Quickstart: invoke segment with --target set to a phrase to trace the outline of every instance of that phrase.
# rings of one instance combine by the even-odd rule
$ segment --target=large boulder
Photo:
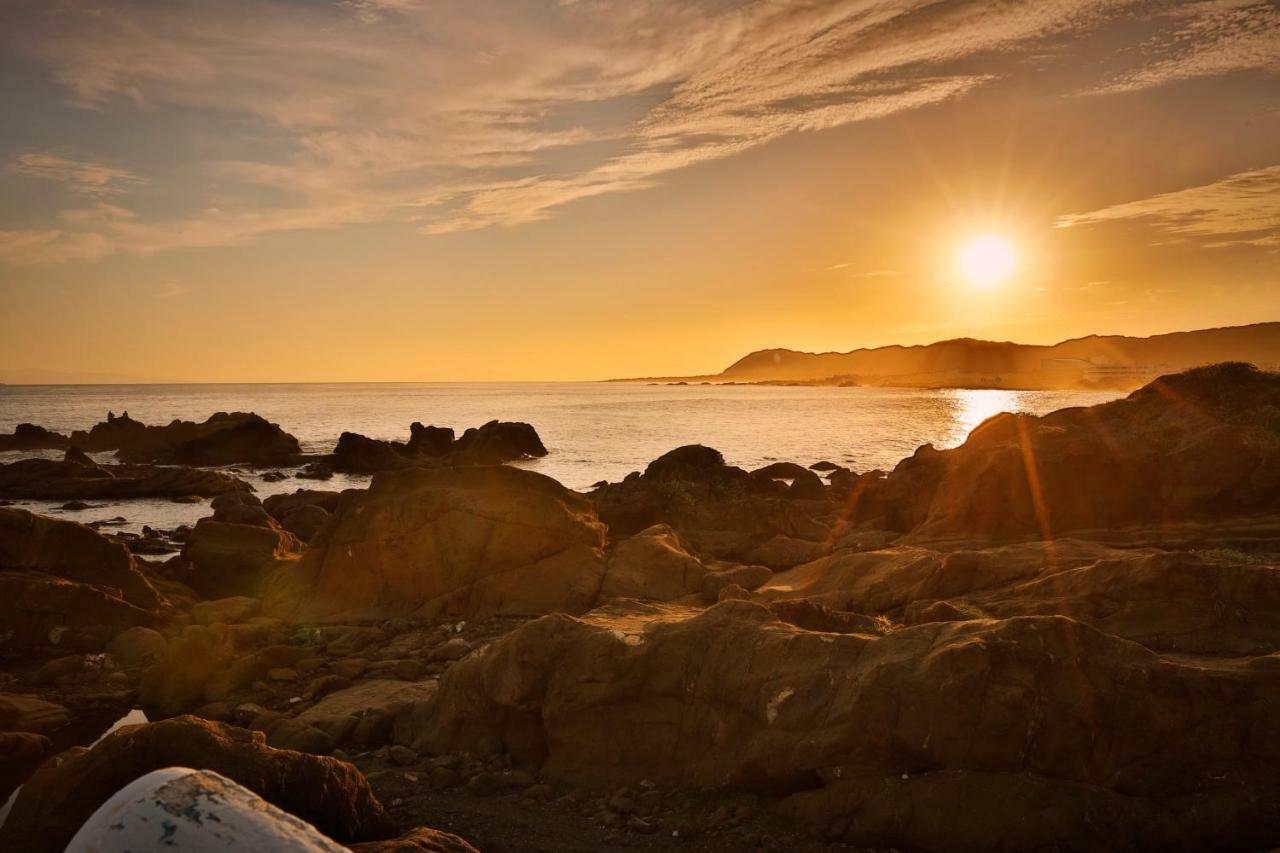
[[[676,533],[668,525],[656,525],[618,543],[610,556],[607,571],[599,594],[601,599],[621,597],[666,601],[699,592],[702,586],[705,569],[701,561],[687,551]]]
[[[430,466],[492,465],[545,456],[548,452],[534,428],[530,424],[519,422],[503,422],[494,420],[476,428],[469,428],[455,441],[453,429],[412,423],[409,442],[405,443],[372,439],[356,433],[344,432],[340,437],[333,456],[334,469],[355,473],[373,473],[417,465]]]
[[[86,450],[95,451],[114,449],[120,459],[132,462],[211,466],[238,464],[265,466],[289,465],[298,461],[302,451],[297,439],[254,413],[232,413],[218,412],[202,423],[175,420],[164,426],[146,426],[129,418],[126,412],[120,419],[109,413],[107,422],[96,426],[90,432],[73,432],[72,443]]]
[[[188,570],[182,580],[203,595],[212,598],[256,594],[260,582],[278,568],[296,561],[305,546],[292,534],[273,525],[245,524],[203,519],[191,530],[180,557]]]
[[[70,721],[68,710],[64,706],[45,700],[33,695],[0,693],[0,731],[48,734],[66,726]]]
[[[593,604],[605,573],[604,530],[586,499],[541,474],[503,466],[429,469],[415,468],[378,473],[367,491],[346,491],[329,521],[300,561],[277,571],[267,595],[278,614],[300,620],[356,620],[400,616],[427,617],[449,613],[463,614],[581,612]]]
[[[391,834],[388,817],[359,770],[344,761],[267,747],[261,734],[188,716],[144,725],[127,727],[107,736],[90,749],[74,748],[45,763],[23,786],[0,833],[0,848],[27,851],[61,850],[89,816],[121,787],[154,770],[178,765],[215,771],[245,787],[281,809],[307,821],[334,839],[345,842],[379,839]]]
[[[1173,525],[1280,511],[1280,376],[1241,364],[1221,364],[1163,377],[1121,400],[1086,408],[1065,409],[1040,417],[1007,414],[994,416],[975,429],[961,447],[941,452],[926,446],[897,466],[857,513],[862,519],[877,515],[888,528],[910,532],[914,541],[1049,539],[1068,533]]]
[[[757,604],[728,600],[698,615],[662,610],[648,622],[548,616],[517,629],[447,671],[427,711],[415,714],[401,739],[421,752],[473,751],[493,743],[551,776],[598,783],[632,784],[641,780],[766,792],[816,830],[859,846],[949,850],[936,821],[917,814],[925,804],[949,802],[940,792],[950,790],[979,823],[946,806],[942,813],[957,819],[959,847],[977,850],[1056,849],[1065,838],[1081,849],[1245,849],[1266,847],[1280,832],[1280,813],[1271,805],[1280,789],[1280,723],[1272,711],[1280,697],[1280,673],[1268,660],[1167,659],[1069,618],[1056,616],[923,624],[882,634],[809,632],[782,622]]]
[[[794,491],[767,473],[758,476],[726,464],[718,450],[700,445],[690,445],[674,449],[650,463],[643,474],[632,474],[619,483],[601,485],[590,495],[613,537],[632,535],[659,523],[672,526],[697,555],[716,558],[746,561],[754,548],[778,535],[819,543],[827,541],[833,521],[831,504],[825,499],[812,500],[804,487]]]
[[[13,508],[0,508],[0,568],[44,574],[99,588],[145,610],[155,610],[166,602],[139,570],[132,555],[123,545],[110,541],[91,528],[71,522],[41,516]]]
[[[100,466],[75,448],[70,448],[64,460],[24,459],[0,467],[0,497],[51,500],[112,500],[142,498],[179,498],[192,496],[207,497],[236,492],[247,492],[251,487],[242,480],[224,472],[183,467],[125,464]]]
[[[33,572],[0,571],[0,653],[0,657],[44,646],[68,647],[84,651],[101,650],[110,639],[129,627],[152,624],[156,613],[131,604],[115,592],[96,586]]]
[[[147,429],[146,425],[130,417],[126,410],[120,417],[109,411],[106,420],[97,424],[87,431],[78,430],[73,432],[70,439],[72,444],[90,452],[99,452],[118,449],[142,439]]]
[[[0,452],[8,451],[55,450],[68,448],[69,444],[68,437],[31,423],[19,423],[11,434],[6,435],[0,434]]]

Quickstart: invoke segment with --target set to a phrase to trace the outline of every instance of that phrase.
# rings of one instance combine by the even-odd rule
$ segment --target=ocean
[[[546,474],[575,489],[586,489],[599,480],[616,481],[676,446],[698,442],[719,449],[729,463],[750,469],[782,459],[806,465],[825,459],[860,471],[891,467],[925,442],[943,448],[959,445],[974,426],[998,412],[1017,411],[1041,414],[1064,407],[1089,405],[1121,396],[1112,392],[624,384],[620,383],[337,383],[329,384],[239,384],[27,386],[0,386],[0,432],[9,432],[20,422],[32,422],[63,433],[91,427],[112,410],[153,425],[176,419],[203,420],[215,411],[254,411],[296,435],[307,453],[329,453],[344,430],[375,438],[406,440],[413,420],[461,430],[494,419],[530,422],[551,453],[521,466]],[[19,506],[84,522],[123,517],[122,529],[137,531],[145,524],[164,528],[192,522],[208,513],[207,506],[140,500],[109,503],[78,512],[57,509],[61,502],[17,501]],[[289,479],[274,484],[260,480],[261,472],[244,472],[260,496],[306,488],[338,489],[365,486],[369,478],[339,475],[326,483]],[[28,455],[60,455],[0,453],[0,463]]]

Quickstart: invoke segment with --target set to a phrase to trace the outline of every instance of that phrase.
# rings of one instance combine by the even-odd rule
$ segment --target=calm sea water
[[[728,462],[750,469],[779,459],[807,464],[826,459],[861,470],[891,467],[926,441],[940,447],[956,446],[982,420],[1001,411],[1045,412],[1112,399],[1117,394],[1088,392],[736,386],[662,386],[604,383],[452,383],[344,384],[232,384],[109,386],[0,386],[0,431],[9,432],[18,422],[33,422],[61,432],[93,426],[111,410],[150,423],[166,423],[175,418],[202,420],[215,411],[255,411],[297,436],[307,452],[330,452],[342,430],[351,430],[374,438],[406,440],[412,421],[464,429],[492,419],[527,421],[535,426],[551,454],[524,466],[555,478],[571,488],[583,489],[600,480],[616,481],[674,447],[697,442],[720,449]],[[133,530],[145,523],[162,526],[189,523],[208,512],[206,507],[136,500],[66,515],[82,522],[124,515]],[[339,477],[325,485],[290,479],[273,485],[248,474],[260,496],[305,487],[340,488],[365,485],[367,478]],[[51,511],[54,505],[29,502],[31,509]],[[22,454],[0,454],[0,461],[10,461]]]

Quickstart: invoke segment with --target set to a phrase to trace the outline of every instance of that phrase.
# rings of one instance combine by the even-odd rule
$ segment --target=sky
[[[964,337],[1043,343],[1094,333],[1143,334],[1280,319],[1280,4],[1271,0],[1130,3],[1123,0],[758,0],[219,0],[6,0],[0,7],[0,381],[100,380],[259,381],[549,380],[714,373],[752,350],[775,347],[823,351]],[[978,239],[995,237],[1017,261],[1001,281],[974,282],[957,260]]]

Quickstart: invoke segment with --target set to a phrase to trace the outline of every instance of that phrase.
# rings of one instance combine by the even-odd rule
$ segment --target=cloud
[[[464,4],[385,0],[348,0],[327,4],[233,0],[207,5],[122,2],[102,7],[65,0],[50,5],[18,2],[22,20],[0,21],[5,49],[45,69],[73,105],[142,123],[171,112],[221,121],[216,159],[197,149],[180,171],[187,208],[165,218],[141,213],[146,207],[82,208],[32,228],[8,255],[43,262],[239,243],[276,231],[394,220],[434,235],[544,220],[576,200],[652,187],[674,171],[740,154],[790,134],[817,131],[879,118],[961,97],[993,77],[956,70],[966,58],[1013,55],[1046,38],[1087,30],[1132,4],[1130,0],[1009,0],[997,4],[955,0],[846,0],[743,3],[726,0],[594,0],[533,4],[477,0]],[[76,191],[100,197],[136,182],[136,174],[66,159],[60,174]]]
[[[1061,216],[1056,223],[1056,227],[1064,228],[1123,221],[1141,221],[1159,230],[1182,238],[1202,240],[1211,246],[1241,245],[1280,246],[1280,165],[1235,174],[1211,184],[1162,194],[1089,212]]]
[[[143,179],[128,171],[93,162],[75,160],[54,153],[34,152],[17,156],[10,164],[9,171],[27,177],[52,180],[61,183],[74,192],[96,196],[103,196],[121,191],[128,185],[142,183]]]
[[[1164,17],[1173,24],[1143,46],[1142,52],[1150,60],[1138,69],[1127,72],[1094,92],[1104,94],[1141,90],[1178,80],[1252,70],[1280,73],[1280,7],[1270,0],[1209,0],[1174,7]]]

